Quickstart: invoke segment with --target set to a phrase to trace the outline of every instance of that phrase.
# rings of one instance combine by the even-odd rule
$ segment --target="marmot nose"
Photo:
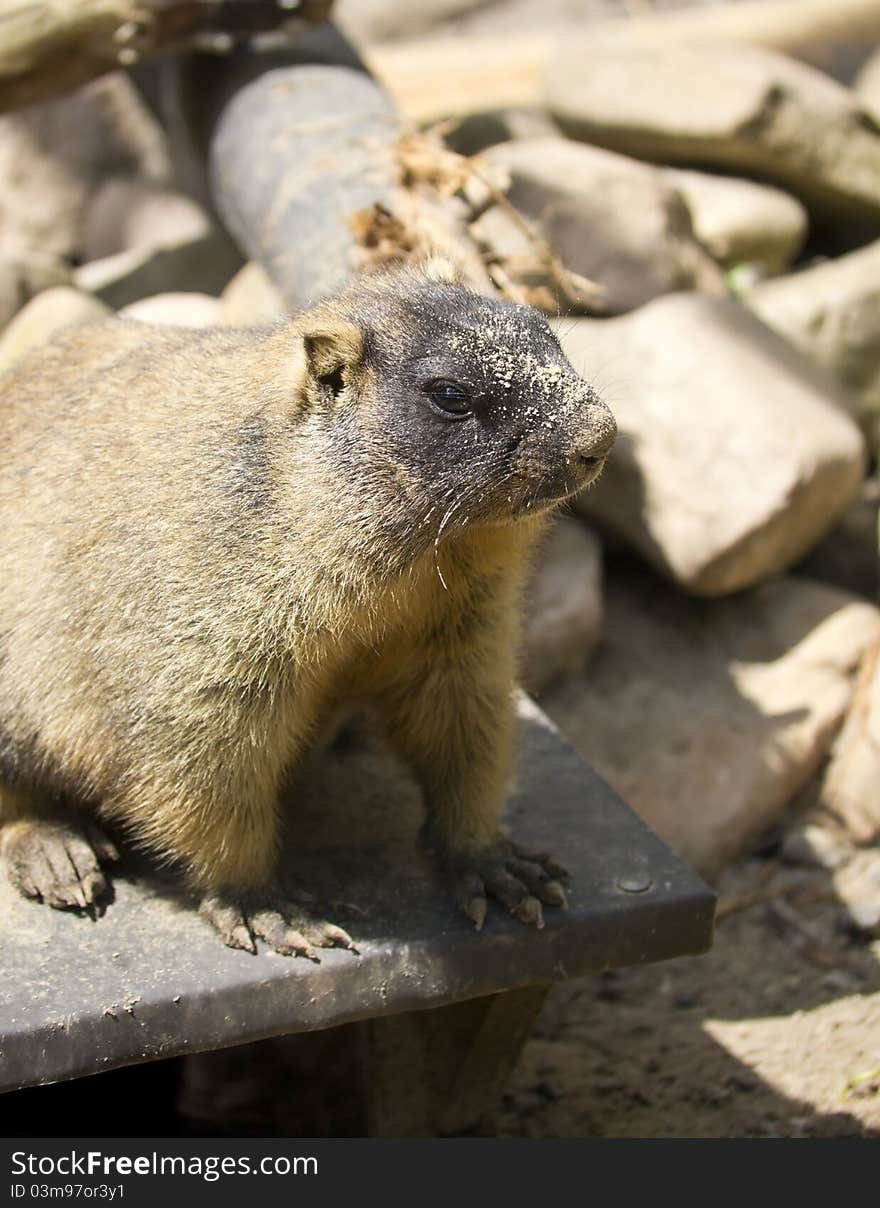
[[[614,443],[616,436],[616,428],[604,428],[586,438],[581,438],[576,445],[574,459],[579,468],[583,470],[592,471],[600,467],[608,455]]]

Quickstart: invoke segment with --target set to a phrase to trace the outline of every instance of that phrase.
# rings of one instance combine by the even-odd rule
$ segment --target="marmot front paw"
[[[277,895],[231,894],[222,893],[206,894],[199,904],[199,913],[213,926],[227,946],[257,953],[256,939],[262,939],[275,951],[283,955],[300,955],[316,962],[320,961],[316,948],[342,947],[357,952],[355,944],[345,930],[333,924],[314,917],[300,905]]]
[[[39,899],[56,909],[71,909],[93,914],[112,895],[111,886],[101,866],[120,859],[115,846],[97,827],[85,822],[33,818],[11,823],[4,830],[2,845],[8,864],[9,879],[24,896]]]
[[[541,929],[544,925],[542,903],[553,906],[566,907],[567,901],[561,881],[568,878],[568,871],[548,854],[527,851],[505,837],[500,837],[487,846],[468,851],[446,851],[438,853],[442,874],[451,888],[456,904],[473,921],[477,930],[481,930],[486,916],[488,897],[496,898],[520,921]]]

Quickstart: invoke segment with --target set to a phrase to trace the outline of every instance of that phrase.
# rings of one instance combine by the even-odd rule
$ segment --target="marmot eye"
[[[427,394],[435,410],[441,412],[445,417],[463,418],[471,413],[472,400],[467,390],[456,383],[448,380],[441,379],[428,382],[425,388]]]

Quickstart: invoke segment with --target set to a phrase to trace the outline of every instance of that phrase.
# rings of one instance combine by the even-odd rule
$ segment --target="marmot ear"
[[[344,386],[345,371],[357,366],[362,361],[364,344],[363,332],[356,325],[343,321],[327,320],[304,333],[303,342],[309,374],[318,382],[329,385],[334,395],[339,394]]]

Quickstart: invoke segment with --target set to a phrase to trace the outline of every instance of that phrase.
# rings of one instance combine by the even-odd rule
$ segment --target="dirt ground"
[[[842,909],[827,871],[787,867],[772,851],[763,858],[748,858],[727,872],[721,882],[715,947],[709,953],[568,983],[553,991],[509,1085],[498,1121],[498,1135],[514,1137],[738,1138],[880,1137],[880,941],[858,938],[842,926]]]

